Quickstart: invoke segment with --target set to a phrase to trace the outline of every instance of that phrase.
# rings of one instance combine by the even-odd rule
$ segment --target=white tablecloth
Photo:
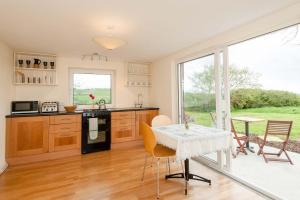
[[[228,149],[229,150],[232,146],[232,137],[231,132],[219,129],[213,128],[192,124],[190,126],[188,130],[186,130],[183,124],[173,124],[173,125],[154,127],[152,129],[156,137],[158,143],[168,147],[172,149],[176,150],[176,154],[177,160],[181,160],[214,152]]]

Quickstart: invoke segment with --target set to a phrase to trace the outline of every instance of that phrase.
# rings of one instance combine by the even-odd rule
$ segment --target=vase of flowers
[[[91,98],[92,104],[92,109],[94,109],[95,104],[94,100],[95,102],[95,97],[91,92],[89,95],[90,100]]]
[[[189,125],[190,122],[193,122],[192,116],[191,118],[189,115],[185,114],[184,117],[184,125],[186,130],[188,130],[190,128]]]

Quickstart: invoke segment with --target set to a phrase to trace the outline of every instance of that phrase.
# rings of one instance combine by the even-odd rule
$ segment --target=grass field
[[[73,94],[74,98],[73,103],[79,105],[91,105],[92,103],[92,101],[88,95],[92,93],[95,97],[95,99],[94,101],[96,102],[103,98],[106,102],[107,104],[111,103],[111,90],[106,88],[96,88],[94,89],[74,89]]]
[[[300,107],[266,107],[262,108],[258,108],[238,110],[232,110],[232,116],[250,116],[264,119],[269,120],[273,119],[276,120],[293,120],[293,125],[291,135],[291,139],[299,139],[300,135]],[[198,123],[207,126],[213,126],[213,123],[209,113],[193,112],[188,111],[187,114],[191,115],[195,119],[196,123]],[[259,122],[251,123],[249,127],[250,127],[250,133],[259,135],[263,135],[265,131],[267,121],[262,121],[264,122]],[[245,130],[244,123],[240,122],[234,122],[237,131],[242,132]]]

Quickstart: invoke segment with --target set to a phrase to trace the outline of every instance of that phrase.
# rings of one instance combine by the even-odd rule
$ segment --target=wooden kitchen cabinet
[[[79,132],[59,132],[57,133],[50,133],[49,136],[49,152],[53,152],[62,151],[73,149],[80,149],[81,143],[81,133]]]
[[[135,112],[133,111],[126,112],[128,111],[124,112],[112,112],[111,115],[111,135],[112,143],[117,143],[135,140]]]
[[[80,149],[81,145],[81,116],[79,115],[63,115],[59,116],[52,116],[50,117],[49,138],[49,152],[53,152],[69,150],[74,149]]]
[[[11,157],[24,156],[40,154],[48,152],[49,127],[49,117],[37,116],[39,117],[21,117],[9,119],[7,123],[8,128],[10,133],[7,136],[7,156]]]
[[[14,165],[56,159],[76,155],[80,155],[81,141],[81,114],[75,114],[73,115],[38,116],[18,117],[10,117],[6,118],[6,159],[9,165]]]
[[[159,114],[159,111],[157,110],[143,110],[139,111],[136,111],[135,115],[135,119],[136,133],[135,138],[138,139],[143,139],[143,137],[141,129],[141,124],[144,122],[150,126],[151,126],[152,119]]]

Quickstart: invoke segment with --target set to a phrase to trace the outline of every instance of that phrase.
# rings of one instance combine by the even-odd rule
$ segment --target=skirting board
[[[4,165],[0,167],[0,175],[6,170],[8,166],[7,162],[6,161]]]

